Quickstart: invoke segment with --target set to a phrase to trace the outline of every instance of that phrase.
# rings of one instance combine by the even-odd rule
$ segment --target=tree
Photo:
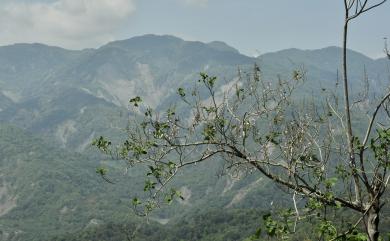
[[[344,102],[346,121],[348,150],[350,167],[353,179],[355,192],[355,203],[361,207],[360,212],[365,213],[366,225],[368,236],[371,241],[378,240],[379,234],[378,226],[379,224],[380,198],[384,193],[388,180],[384,179],[387,172],[388,160],[387,154],[383,156],[378,155],[377,149],[387,152],[387,143],[379,148],[375,146],[374,139],[371,139],[371,148],[375,153],[375,158],[383,159],[385,162],[378,160],[375,166],[373,175],[369,178],[368,171],[366,171],[366,155],[367,146],[375,119],[379,109],[389,97],[389,94],[385,95],[376,108],[369,123],[366,134],[361,144],[359,138],[353,135],[353,129],[351,121],[351,115],[349,95],[349,87],[347,69],[347,40],[349,23],[361,15],[383,4],[387,0],[383,0],[370,6],[368,0],[344,0],[345,17],[344,18],[343,45],[343,72],[344,94],[345,104]],[[364,204],[362,194],[364,188],[369,197]],[[378,132],[378,136],[388,135]],[[356,155],[359,161],[357,165]],[[385,142],[385,140],[381,140],[378,142]],[[380,169],[384,170],[380,174]],[[361,170],[358,171],[358,165]]]
[[[193,89],[178,88],[177,93],[185,107],[173,106],[164,112],[155,111],[142,105],[142,99],[138,96],[130,100],[135,115],[128,128],[128,138],[119,147],[112,147],[111,142],[102,137],[93,142],[103,152],[126,160],[130,166],[146,166],[147,170],[144,191],[150,194],[147,200],[133,199],[134,208],[140,214],[147,213],[164,202],[171,202],[175,197],[182,198],[180,192],[169,186],[174,177],[183,169],[197,163],[221,159],[225,161],[227,170],[244,169],[259,172],[293,195],[293,215],[296,223],[315,210],[320,214],[318,226],[319,238],[329,240],[362,240],[366,237],[371,241],[379,240],[380,211],[384,204],[382,200],[390,178],[388,170],[390,166],[390,117],[389,104],[390,92],[386,94],[372,108],[368,125],[363,134],[355,131],[362,123],[357,119],[362,110],[351,104],[349,87],[347,55],[347,40],[349,24],[359,16],[385,3],[387,0],[371,4],[369,0],[344,0],[345,17],[344,24],[342,64],[344,106],[339,106],[337,91],[324,94],[319,101],[306,102],[296,96],[305,79],[305,69],[296,69],[289,80],[267,81],[263,79],[261,69],[256,65],[247,75],[239,68],[238,78],[228,91],[221,93],[216,90],[216,77],[203,73]],[[337,209],[349,210],[354,213],[355,222],[345,227],[338,228],[336,224],[327,217],[327,209]],[[264,220],[266,225],[271,225],[268,234],[277,236],[277,225],[268,215]],[[306,205],[302,207],[296,204],[296,197],[306,200]],[[356,231],[363,225],[364,235]],[[102,169],[98,172],[104,177],[107,171]],[[287,232],[286,227],[280,231]]]

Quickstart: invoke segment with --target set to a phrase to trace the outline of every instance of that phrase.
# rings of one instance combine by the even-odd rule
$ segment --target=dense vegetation
[[[97,228],[93,228],[80,233],[54,238],[53,241],[100,240],[109,240],[126,240],[129,236],[134,238],[129,240],[146,240],[157,241],[180,240],[225,241],[232,241],[245,239],[255,233],[259,225],[262,221],[263,211],[252,209],[234,209],[226,210],[202,208],[203,209],[196,209],[175,221],[164,226],[155,224],[137,223],[108,224]]]

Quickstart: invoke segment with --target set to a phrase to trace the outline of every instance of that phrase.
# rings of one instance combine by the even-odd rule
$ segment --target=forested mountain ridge
[[[332,87],[336,83],[341,51],[338,47],[331,47],[318,50],[305,50],[291,49],[262,55],[257,58],[246,57],[225,44],[216,42],[208,44],[186,41],[170,36],[147,35],[126,40],[112,42],[97,49],[89,49],[81,51],[73,51],[37,44],[18,44],[10,46],[0,47],[0,120],[13,123],[24,128],[42,133],[55,139],[63,145],[76,149],[83,149],[86,143],[95,133],[82,118],[92,121],[96,118],[89,112],[106,112],[114,111],[120,115],[125,113],[129,98],[136,96],[144,96],[144,102],[157,109],[175,100],[177,87],[190,85],[198,78],[197,74],[202,71],[219,76],[221,86],[233,80],[237,75],[237,68],[248,70],[255,62],[260,65],[264,78],[274,79],[280,76],[287,78],[291,76],[292,69],[303,68],[307,71],[308,86],[314,90],[319,86]],[[359,83],[354,85],[360,87],[366,70],[372,88],[380,89],[384,81],[387,81],[386,62],[381,60],[374,60],[356,52],[349,51],[351,66],[351,81]],[[114,115],[108,113],[101,118]],[[105,128],[104,123],[99,128]],[[76,125],[83,122],[83,126]]]

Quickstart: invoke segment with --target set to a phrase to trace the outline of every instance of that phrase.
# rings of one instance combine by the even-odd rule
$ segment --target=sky
[[[341,45],[343,20],[343,0],[337,0],[177,0],[0,0],[0,45],[7,45],[15,43],[32,43],[37,42],[72,49],[96,48],[114,40],[125,39],[144,34],[170,34],[187,40],[207,42],[218,40],[223,41],[237,49],[244,54],[253,56],[289,48],[312,49]],[[383,57],[384,37],[388,37],[390,42],[390,0],[382,6],[367,13],[351,23],[349,39],[349,48],[363,53],[373,58]],[[369,0],[373,3],[379,0]]]

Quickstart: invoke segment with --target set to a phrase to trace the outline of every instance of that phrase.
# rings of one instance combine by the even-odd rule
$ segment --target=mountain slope
[[[80,230],[94,223],[116,218],[120,220],[124,218],[123,211],[130,212],[126,203],[115,203],[117,210],[112,210],[112,196],[109,192],[113,190],[95,174],[96,162],[78,154],[74,154],[59,148],[18,128],[12,126],[0,124],[0,167],[1,171],[0,182],[0,224],[1,230],[8,230],[0,233],[0,240],[41,240],[52,235],[71,230],[75,231]]]
[[[178,87],[187,87],[197,80],[199,72],[204,71],[219,77],[219,87],[233,81],[237,74],[238,66],[244,71],[250,70],[255,62],[259,64],[265,79],[290,78],[293,70],[302,67],[307,71],[307,83],[305,87],[307,93],[315,92],[323,88],[334,88],[337,81],[337,72],[340,68],[341,48],[331,47],[318,50],[305,50],[291,49],[262,55],[258,58],[247,57],[222,42],[205,43],[186,41],[170,36],[145,35],[126,40],[112,42],[100,48],[81,51],[70,51],[38,44],[22,44],[0,47],[0,120],[13,123],[34,132],[56,139],[58,143],[78,151],[98,132],[104,132],[111,123],[116,123],[112,129],[125,128],[126,110],[129,99],[135,96],[143,96],[144,103],[158,109],[174,103],[177,99],[176,91]],[[377,92],[388,79],[387,62],[380,60],[373,60],[354,51],[349,51],[351,84],[358,91],[363,86],[364,72],[365,68],[372,89]],[[92,125],[86,128],[78,123],[88,124],[93,122],[97,119],[102,119],[99,126]],[[85,112],[89,109],[96,113]],[[113,117],[107,121],[107,116]]]

